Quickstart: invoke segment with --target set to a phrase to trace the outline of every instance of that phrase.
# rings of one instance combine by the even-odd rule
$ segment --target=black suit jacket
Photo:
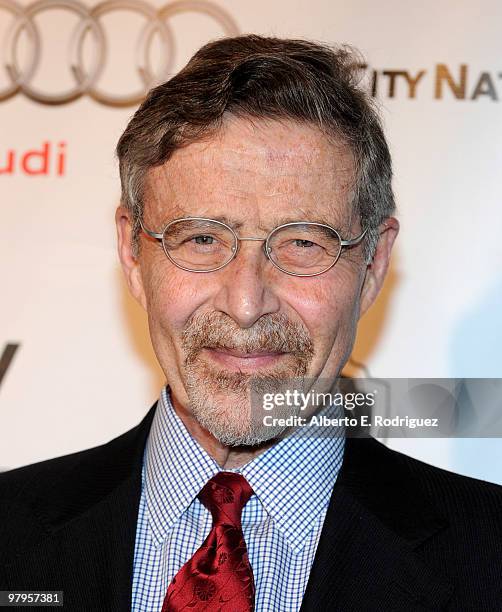
[[[453,610],[500,611],[502,607],[502,487],[450,473],[390,450],[374,439],[348,439],[343,464],[335,486],[303,602],[301,612],[337,611],[368,611],[397,612]],[[130,610],[133,559],[143,451],[155,409],[155,404],[138,426],[101,446],[0,474],[0,590],[64,590],[64,609],[68,612],[125,612]],[[305,473],[306,480],[317,476]]]

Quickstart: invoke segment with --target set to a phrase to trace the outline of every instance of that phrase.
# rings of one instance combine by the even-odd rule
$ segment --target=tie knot
[[[214,524],[228,524],[240,527],[242,510],[245,505],[253,494],[253,490],[247,481],[242,475],[231,472],[220,472],[209,480],[198,495],[199,499],[212,514]]]

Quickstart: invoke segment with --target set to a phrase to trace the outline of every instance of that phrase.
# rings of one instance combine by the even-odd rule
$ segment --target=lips
[[[272,366],[278,362],[285,353],[281,352],[275,352],[268,350],[255,350],[251,352],[247,352],[242,350],[219,347],[205,347],[205,351],[211,360],[217,362],[227,370],[238,371],[252,371],[260,368]]]
[[[277,352],[265,350],[256,350],[251,352],[247,352],[240,350],[221,347],[205,347],[208,349],[216,352],[225,354],[244,359],[249,359],[263,357],[273,357],[278,356],[284,354],[283,352]]]

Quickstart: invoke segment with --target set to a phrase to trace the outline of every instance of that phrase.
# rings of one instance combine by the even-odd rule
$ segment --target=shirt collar
[[[306,540],[306,536],[327,506],[342,462],[344,446],[344,435],[326,435],[326,428],[319,426],[301,428],[294,434],[280,441],[246,464],[235,471],[242,474],[248,481],[262,505],[295,552],[301,550]],[[171,528],[196,497],[208,480],[222,469],[190,434],[174,410],[170,398],[169,386],[162,390],[145,449],[144,464],[144,482],[148,516],[155,546],[160,546],[167,537]],[[336,408],[328,407],[318,413],[329,417],[336,416]]]
[[[306,534],[312,530],[329,503],[333,487],[342,463],[345,437],[342,430],[331,429],[327,435],[327,428],[317,425],[301,428],[294,434],[283,439],[248,463],[240,469],[261,502],[289,543],[294,552],[300,551],[306,541]],[[323,415],[332,419],[338,411],[332,406],[319,411],[318,416]]]
[[[196,497],[208,480],[221,470],[216,461],[210,457],[188,431],[172,407],[168,386],[162,391],[153,420],[145,450],[144,467],[144,477],[145,491],[149,520],[155,544],[160,547],[174,524]]]

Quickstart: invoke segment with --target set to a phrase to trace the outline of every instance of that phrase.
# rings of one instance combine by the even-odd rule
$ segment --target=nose
[[[227,266],[218,272],[221,279],[221,284],[215,298],[214,305],[216,309],[228,315],[242,328],[249,328],[263,315],[278,312],[280,308],[280,301],[274,290],[276,270],[264,254],[263,242],[253,241],[242,241],[236,256]]]

